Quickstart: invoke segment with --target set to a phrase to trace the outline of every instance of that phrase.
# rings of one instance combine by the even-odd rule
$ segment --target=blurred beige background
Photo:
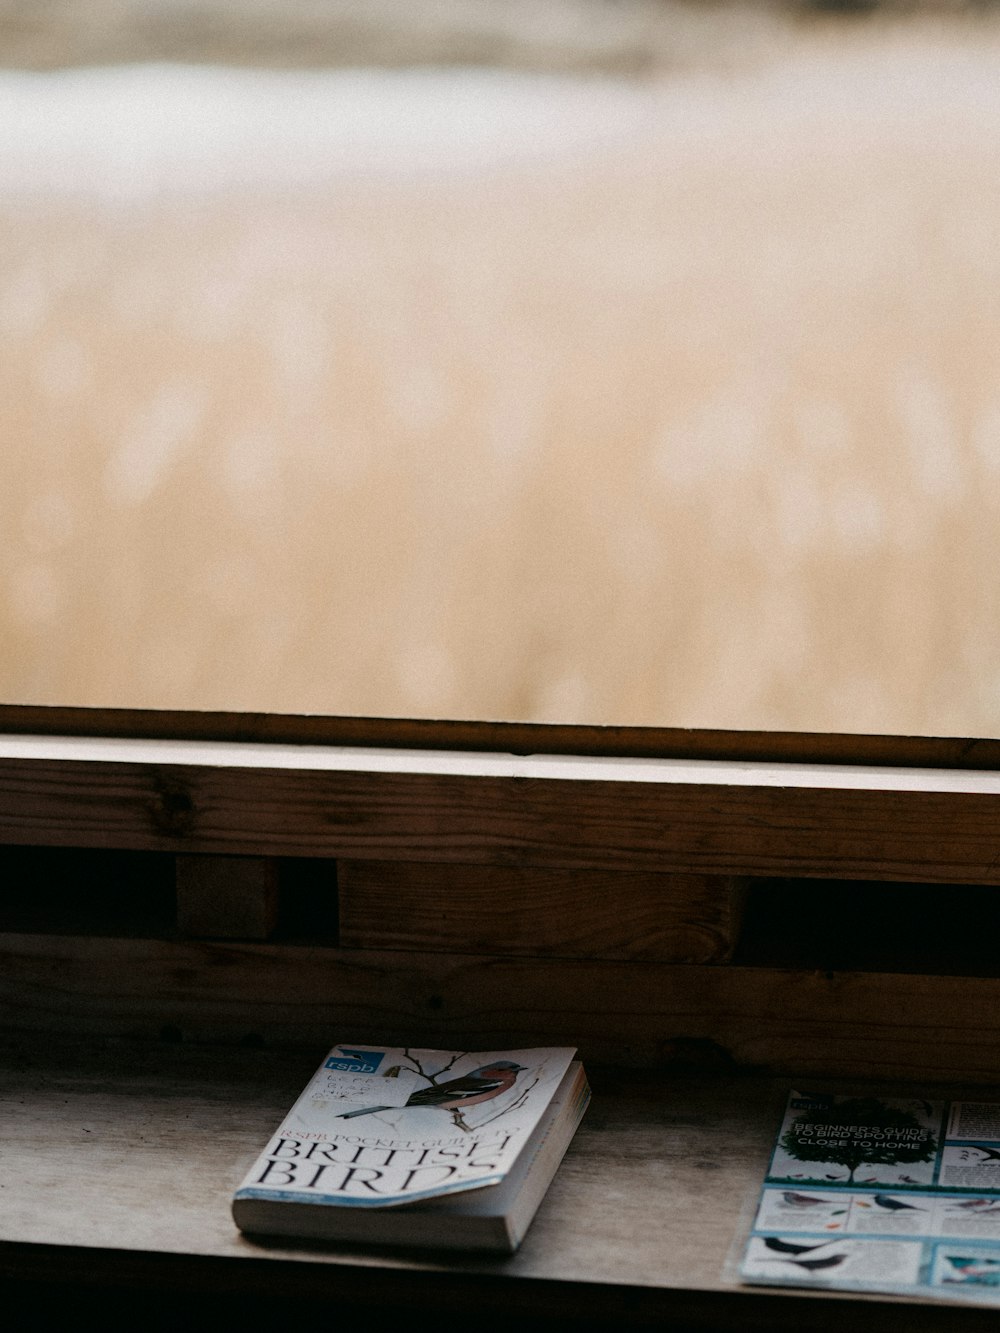
[[[358,5],[247,5],[237,30],[210,3],[106,4],[0,8],[0,629],[0,697],[17,702],[1000,736],[1000,571],[1000,16],[948,6],[843,17],[794,6],[621,3]]]

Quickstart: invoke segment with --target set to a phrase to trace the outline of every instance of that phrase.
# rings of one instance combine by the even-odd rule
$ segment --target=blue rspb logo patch
[[[346,1048],[338,1048],[340,1055],[332,1055],[326,1060],[324,1068],[337,1071],[365,1074],[374,1074],[384,1058],[384,1052],[373,1052],[354,1050]]]

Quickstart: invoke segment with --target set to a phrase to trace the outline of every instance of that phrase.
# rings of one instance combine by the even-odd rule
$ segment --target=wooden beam
[[[456,1044],[482,1049],[574,1044],[588,1061],[620,1066],[694,1068],[713,1073],[738,1065],[803,1077],[830,1075],[986,1083],[1000,1079],[1000,978],[889,974],[578,960],[526,959],[233,943],[182,942],[0,934],[0,1013],[8,1030],[259,1044],[325,1045],[339,1038],[440,1047]]]
[[[803,876],[1000,885],[1000,776],[995,773],[686,761],[530,757],[410,751],[390,752],[298,746],[0,737],[0,843],[273,856],[299,856],[727,875]]]
[[[730,958],[735,947],[747,881],[725,876],[661,874],[524,867],[455,865],[346,860],[338,862],[341,944],[348,947],[484,953],[511,956],[564,957],[716,964]]]
[[[979,770],[1000,769],[1000,739],[956,737],[881,735],[511,722],[177,710],[155,710],[0,704],[0,734],[194,740],[246,743],[270,743],[535,754],[704,759],[727,761],[885,765]]]

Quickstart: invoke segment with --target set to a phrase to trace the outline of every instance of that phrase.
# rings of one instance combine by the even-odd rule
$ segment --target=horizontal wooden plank
[[[478,1049],[554,1044],[576,1045],[587,1060],[634,1067],[693,1066],[719,1070],[735,1065],[797,1074],[988,1081],[1000,1078],[1000,979],[639,963],[522,959],[252,944],[104,939],[21,934],[0,936],[0,1013],[6,1029],[231,1042],[325,1044],[335,1032],[391,1044],[470,1045]]]
[[[348,947],[484,953],[500,955],[710,963],[727,961],[735,947],[746,881],[726,876],[652,874],[647,872],[577,870],[342,860],[337,865],[341,945]]]
[[[0,733],[68,736],[197,740],[221,742],[485,751],[509,754],[549,754],[662,758],[670,757],[728,761],[885,765],[979,770],[1000,768],[1000,738],[881,735],[511,722],[482,720],[364,717],[179,710],[155,710],[0,704]]]
[[[23,742],[19,757],[0,758],[0,843],[274,855],[746,875],[810,876],[1000,884],[1000,777],[994,774],[782,768],[778,767],[608,760],[572,761],[566,776],[529,776],[554,771],[545,761],[501,761],[491,756],[464,756],[457,767],[419,753],[385,756],[379,767],[367,752],[274,755],[264,746],[251,756],[244,748],[202,745],[197,763],[148,762],[153,743],[76,742],[83,747],[111,747],[115,759],[37,758],[42,741]]]
[[[133,1286],[142,1292],[141,1323],[179,1292],[203,1302],[214,1293],[285,1302],[285,1318],[310,1297],[340,1318],[348,1308],[364,1326],[388,1330],[431,1310],[438,1321],[500,1333],[499,1328],[841,1329],[845,1318],[874,1318],[889,1333],[985,1326],[965,1307],[741,1287],[728,1261],[746,1226],[745,1203],[757,1194],[775,1128],[782,1087],[759,1077],[652,1077],[591,1068],[594,1099],[518,1254],[500,1261],[475,1255],[409,1254],[253,1240],[238,1235],[228,1211],[231,1193],[327,1047],[297,1053],[89,1043],[75,1034],[73,1043],[22,1041],[0,1051],[0,1107],[5,1149],[4,1207],[0,1216],[0,1273],[9,1300],[12,1279],[44,1281],[48,1292],[73,1279],[88,1291]]]

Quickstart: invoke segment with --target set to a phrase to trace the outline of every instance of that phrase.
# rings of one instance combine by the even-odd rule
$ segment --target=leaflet
[[[1000,1305],[1000,1102],[928,1100],[905,1093],[898,1096],[848,1095],[793,1091],[789,1095],[740,1270],[746,1283],[945,1297]]]

